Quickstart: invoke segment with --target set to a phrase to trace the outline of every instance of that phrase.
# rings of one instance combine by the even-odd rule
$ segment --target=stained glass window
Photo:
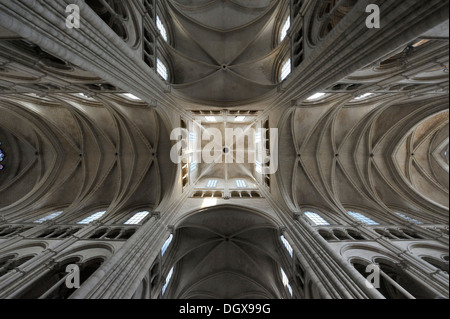
[[[164,80],[168,80],[168,74],[166,65],[158,58],[157,61],[157,71],[158,73]]]
[[[281,270],[283,284],[288,290],[291,296],[293,295],[292,287],[290,286],[288,277],[287,276],[283,269],[281,267],[280,271]]]
[[[281,30],[280,35],[280,42],[284,40],[287,35],[287,33],[290,27],[290,17],[288,17],[285,22]]]
[[[289,242],[287,240],[284,236],[283,234],[281,237],[281,239],[285,247],[289,253],[290,256],[293,257],[293,249]]]
[[[401,213],[397,212],[395,212],[395,214],[402,218],[406,220],[414,223],[420,225],[418,224],[423,224],[423,223],[417,220],[407,216]]]
[[[49,220],[53,220],[54,219],[63,213],[61,210],[60,212],[56,212],[46,216],[42,218],[35,221],[35,223],[43,223]]]
[[[243,180],[236,180],[236,184],[238,188],[247,188],[247,183]]]
[[[134,216],[127,220],[124,224],[127,225],[137,225],[146,217],[150,214],[148,211],[145,211],[137,213]]]
[[[166,279],[165,283],[162,289],[162,294],[164,295],[166,289],[168,285],[173,274],[174,268],[175,267],[172,267],[167,276]]]
[[[98,212],[86,218],[79,222],[77,223],[80,224],[88,224],[92,222],[101,218],[106,212],[107,211],[100,211],[102,212]]]
[[[3,163],[6,155],[5,154],[1,148],[0,151],[0,170],[3,170],[4,168],[4,167]],[[1,141],[0,143],[0,147],[2,145]]]
[[[157,27],[163,39],[167,42],[168,38],[167,36],[167,32],[164,25],[158,15],[156,18]]]
[[[217,187],[218,181],[219,180],[209,180],[206,186],[208,188],[213,188]]]
[[[348,212],[349,215],[355,219],[360,221],[368,225],[378,225],[380,224],[376,222],[360,213],[350,212]]]
[[[307,218],[317,226],[325,226],[330,225],[326,220],[316,213],[312,212],[306,212],[304,213]]]
[[[173,239],[173,234],[171,234],[164,244],[161,250],[162,256],[164,255],[171,242]]]
[[[281,77],[280,75],[281,81],[282,81],[286,79],[291,72],[291,59],[288,59],[283,66],[281,72]]]

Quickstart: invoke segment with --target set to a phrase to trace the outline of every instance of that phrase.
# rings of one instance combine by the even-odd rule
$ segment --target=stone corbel
[[[57,225],[55,224],[57,223],[53,220],[48,220],[43,223],[44,225],[49,227]]]
[[[152,99],[148,105],[150,108],[157,108],[158,106],[158,101],[156,99]]]
[[[150,217],[154,218],[153,217],[157,220],[158,220],[162,217],[161,216],[160,212],[152,212],[150,216]]]
[[[59,262],[56,262],[54,258],[52,258],[46,263],[45,263],[44,267],[50,270],[52,270],[59,266]],[[46,250],[49,251],[50,251],[56,254],[56,252],[52,251],[49,249]]]
[[[99,220],[96,220],[92,222],[91,221],[90,225],[95,227],[99,227],[104,225],[104,224],[103,222]]]
[[[293,211],[292,216],[295,221],[299,221],[301,219],[302,215],[302,213],[300,212],[294,212]]]

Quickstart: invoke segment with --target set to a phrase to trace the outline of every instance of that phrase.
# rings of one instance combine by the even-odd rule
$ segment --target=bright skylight
[[[127,225],[137,225],[146,217],[150,214],[148,211],[143,211],[145,212],[140,212],[136,214],[125,222],[124,224]]]
[[[284,40],[287,35],[287,33],[290,27],[290,17],[288,17],[285,22],[281,30],[280,35],[280,42]]]
[[[77,223],[80,224],[88,224],[92,222],[101,218],[106,212],[107,211],[100,211],[102,212],[98,212],[90,216],[79,222]]]
[[[308,98],[307,97],[307,101],[313,101],[318,100],[326,95],[326,93],[317,93],[313,95]]]
[[[406,220],[414,223],[419,225],[424,223],[417,220],[407,216],[401,213],[397,212],[395,212],[395,214],[402,218]]]
[[[205,118],[207,122],[216,122],[216,118],[213,116],[206,116]]]
[[[164,244],[161,250],[162,257],[164,255],[171,242],[173,238],[173,234],[171,234]]]
[[[238,179],[237,181],[236,179],[236,184],[238,188],[247,188],[247,184],[245,180],[242,180]]]
[[[56,212],[49,215],[40,219],[35,221],[35,223],[44,223],[46,221],[55,219],[57,217],[63,213],[61,210],[60,212]]]
[[[280,77],[281,81],[285,80],[291,72],[291,59],[288,59],[283,66],[281,71],[281,75]]]
[[[163,39],[167,42],[168,38],[167,36],[167,32],[164,25],[158,15],[156,18],[156,21],[157,27]]]
[[[235,122],[242,122],[247,118],[244,116],[236,116],[235,118]]]
[[[311,212],[305,212],[304,215],[312,222],[317,226],[325,226],[330,225],[328,222],[319,215],[317,213]]]
[[[160,76],[165,80],[168,80],[168,75],[167,68],[163,62],[158,58],[157,61],[157,71]]]
[[[359,213],[352,212],[348,212],[349,215],[355,219],[360,221],[368,225],[378,225],[380,224],[367,217]]]
[[[218,181],[219,180],[216,180],[212,179],[214,180],[209,180],[207,183],[206,187],[209,188],[213,188],[217,187]]]
[[[289,242],[287,240],[284,236],[283,234],[281,237],[281,239],[285,247],[289,253],[290,256],[293,257],[293,249]]]

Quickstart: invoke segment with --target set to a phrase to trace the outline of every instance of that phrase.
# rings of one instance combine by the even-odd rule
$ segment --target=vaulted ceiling
[[[282,133],[284,146],[291,142],[294,148],[280,147],[280,158],[283,163],[279,175],[284,182],[285,191],[298,208],[310,206],[321,207],[326,210],[345,210],[352,207],[375,212],[387,212],[395,210],[414,212],[431,221],[439,221],[448,209],[449,178],[448,165],[443,157],[448,143],[449,116],[448,111],[448,51],[446,43],[439,40],[419,40],[408,46],[404,46],[347,77],[325,90],[316,99],[304,100],[287,118]]]
[[[276,227],[269,221],[263,217],[237,207],[228,207],[209,210],[189,217],[180,224],[174,237],[176,241],[170,249],[175,253],[170,257],[170,263],[174,266],[176,286],[171,289],[168,298],[193,299],[228,299],[232,298],[243,299],[278,299],[287,297],[280,280],[282,260],[280,253],[280,243]]]
[[[273,40],[280,23],[278,18],[284,1],[250,1],[232,0],[192,1],[172,0],[165,3],[171,20],[173,38],[168,46],[173,67],[173,82],[174,94],[194,102],[211,106],[233,106],[261,100],[276,87],[279,79],[276,73],[280,50],[284,47]]]
[[[174,176],[174,166],[169,160],[170,140],[168,130],[158,114],[145,103],[133,96],[129,95],[84,70],[43,51],[38,46],[17,38],[0,41],[2,49],[0,79],[3,83],[0,124],[0,135],[3,149],[6,154],[0,182],[0,206],[5,216],[33,216],[32,206],[37,210],[46,209],[64,208],[67,222],[71,221],[94,209],[116,206],[122,209],[134,207],[155,207],[161,200],[166,190],[172,187],[167,176]],[[28,207],[24,212],[22,207]]]
[[[90,98],[80,95],[68,95],[47,97],[10,95],[2,99],[2,116],[0,120],[2,142],[5,147],[7,169],[2,172],[0,204],[7,215],[15,215],[23,206],[48,207],[64,207],[66,212],[75,211],[68,220],[76,219],[76,211],[82,207],[98,208],[114,206],[123,207],[154,207],[159,203],[166,188],[171,187],[162,177],[172,175],[166,151],[162,155],[162,168],[158,158],[158,152],[169,145],[167,130],[159,125],[160,120],[155,112],[147,109],[143,104],[130,100],[120,94],[103,95]]]

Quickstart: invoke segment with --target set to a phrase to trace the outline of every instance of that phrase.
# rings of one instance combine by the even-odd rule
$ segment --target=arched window
[[[80,224],[88,224],[92,222],[101,218],[106,212],[107,211],[100,211],[102,212],[98,212],[86,218],[79,222],[77,223]]]
[[[329,223],[318,214],[313,212],[305,212],[304,215],[316,226],[325,226],[330,225]]]
[[[208,181],[206,185],[207,188],[216,188],[218,183],[218,180],[216,179],[212,179]]]
[[[401,213],[397,212],[395,212],[396,215],[408,221],[419,225],[424,223],[417,220],[407,216]]]
[[[291,257],[292,259],[293,257],[293,249],[289,242],[287,240],[284,236],[283,234],[281,237],[281,240],[286,249]]]
[[[360,213],[353,212],[349,211],[348,213],[351,217],[368,225],[378,225],[380,224],[376,222]]]
[[[281,81],[283,81],[288,77],[291,72],[291,59],[289,58],[283,65],[281,69],[280,78]]]
[[[56,212],[46,216],[42,218],[35,221],[35,223],[43,223],[49,220],[53,220],[54,219],[63,213],[63,211],[59,211],[61,212]]]
[[[282,277],[282,281],[285,288],[287,288],[291,296],[293,296],[293,291],[291,286],[290,285],[289,280],[286,274],[282,268],[280,268],[281,273]]]
[[[164,244],[161,250],[162,257],[164,255],[166,251],[173,239],[173,234],[171,234]]]
[[[167,67],[158,57],[157,62],[157,72],[163,79],[167,81],[168,79],[168,72]]]
[[[137,225],[142,222],[143,219],[147,217],[150,213],[148,211],[145,211],[137,213],[134,216],[127,220],[124,224],[127,225]]]
[[[170,282],[172,275],[173,275],[174,267],[172,267],[167,276],[166,279],[165,283],[162,289],[162,294],[164,295],[165,292],[168,286],[168,285]]]
[[[159,16],[157,16],[156,19],[156,24],[159,31],[162,37],[166,42],[168,41],[167,32],[167,31],[164,25]]]
[[[284,23],[282,29],[281,27],[280,38],[280,42],[281,42],[286,38],[289,28],[290,30],[291,23],[290,16],[288,16]]]
[[[247,184],[245,180],[239,179],[237,179],[236,182],[236,186],[239,188],[247,188]]]

